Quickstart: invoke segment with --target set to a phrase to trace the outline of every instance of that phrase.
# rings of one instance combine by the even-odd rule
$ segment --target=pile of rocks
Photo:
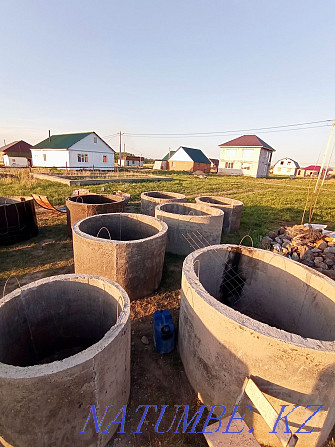
[[[263,237],[261,241],[262,248],[270,250],[314,268],[333,277],[335,273],[335,238],[322,233],[322,230],[314,228],[310,226],[296,225],[291,227],[282,227],[276,232],[271,230],[267,236]]]

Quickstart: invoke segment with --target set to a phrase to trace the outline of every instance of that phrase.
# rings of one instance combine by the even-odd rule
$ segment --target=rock
[[[331,246],[326,248],[325,247],[324,251],[325,255],[327,253],[335,254],[335,247]]]
[[[325,240],[320,240],[315,244],[316,248],[317,248],[323,251],[326,247],[327,249],[327,242],[323,241]]]
[[[290,243],[291,241],[291,239],[287,239],[286,237],[284,238],[283,239],[283,243]]]
[[[286,231],[284,227],[280,227],[278,234],[285,234]]]
[[[322,262],[318,264],[318,268],[320,268],[324,270],[328,270],[328,267],[326,263]]]
[[[320,253],[323,251],[321,249],[317,248],[313,248],[311,251],[314,253]]]
[[[315,265],[313,261],[307,260],[303,260],[302,262],[303,264],[308,266],[311,267],[315,267]]]
[[[328,258],[324,261],[328,266],[329,267],[330,267],[334,265],[335,265],[335,264],[334,260],[333,260],[329,258],[328,260]]]
[[[264,249],[270,249],[271,247],[271,242],[273,242],[271,238],[268,236],[266,236],[262,238],[261,243],[261,247]]]
[[[277,237],[277,233],[273,231],[270,231],[268,234],[269,237],[273,240]]]
[[[315,257],[314,259],[314,263],[317,264],[321,263],[322,261],[323,263],[323,257]]]
[[[306,250],[302,257],[300,253],[300,256],[302,260],[303,261],[309,261],[314,263],[314,255],[310,249],[305,246],[303,247],[307,249]],[[302,248],[301,246],[300,248]]]
[[[273,247],[274,251],[276,251],[280,253],[282,250],[281,245],[277,243],[277,245],[276,243]]]
[[[292,260],[299,261],[300,259],[299,255],[297,254],[299,253],[293,252],[292,257],[291,255]]]
[[[149,341],[147,337],[146,336],[142,336],[141,341],[143,344],[148,345],[149,343]]]
[[[292,247],[290,241],[286,241],[288,242],[284,242],[282,246],[284,248],[288,250],[288,251],[291,250]]]
[[[282,239],[280,237],[276,237],[275,240],[277,243],[281,244],[282,243]]]

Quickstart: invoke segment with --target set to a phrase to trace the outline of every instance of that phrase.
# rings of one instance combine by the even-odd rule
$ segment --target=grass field
[[[173,182],[127,183],[106,184],[87,187],[90,191],[101,192],[103,187],[106,193],[118,189],[131,194],[131,200],[127,210],[134,212],[140,212],[140,193],[148,190],[161,190],[184,193],[191,202],[197,196],[204,193],[221,195],[240,200],[244,203],[240,232],[222,237],[222,243],[239,243],[246,234],[250,235],[255,246],[259,246],[260,238],[270,230],[276,229],[285,224],[300,224],[307,197],[311,192],[316,180],[279,178],[259,179],[210,175],[205,179],[194,178],[193,175],[164,172],[164,175],[173,175]],[[129,406],[136,408],[136,404],[154,402],[174,405],[179,402],[180,388],[183,388],[183,397],[195,408],[199,404],[185,376],[178,354],[163,357],[155,353],[152,341],[152,315],[157,308],[168,308],[172,310],[174,321],[178,322],[178,311],[182,258],[168,254],[165,261],[162,284],[154,295],[132,303],[132,394]],[[37,213],[40,229],[39,236],[23,243],[0,248],[0,294],[6,280],[14,275],[22,285],[40,278],[56,274],[73,272],[73,262],[72,243],[67,234],[65,216],[38,209]],[[22,196],[37,193],[47,195],[52,203],[56,205],[64,204],[65,198],[71,194],[73,188],[60,184],[31,179],[27,170],[5,171],[13,176],[2,177],[0,171],[0,196]],[[149,431],[145,432],[139,437],[126,439],[125,444],[116,438],[111,445],[119,446],[128,445],[139,447],[160,446],[205,446],[203,438],[173,435],[157,440]],[[328,180],[318,198],[313,217],[312,222],[328,224],[329,229],[335,230],[335,180]],[[16,279],[10,278],[6,287],[6,293],[17,287]],[[148,346],[143,345],[140,340],[145,334],[151,342]],[[250,239],[246,238],[242,243],[250,246]],[[335,447],[335,442],[330,441],[329,446]],[[176,383],[180,384],[176,391]]]

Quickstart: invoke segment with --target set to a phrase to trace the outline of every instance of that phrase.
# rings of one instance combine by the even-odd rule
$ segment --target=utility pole
[[[120,140],[119,149],[119,165],[121,169],[121,154],[122,146],[121,135],[122,135],[120,130],[119,135],[119,142]]]

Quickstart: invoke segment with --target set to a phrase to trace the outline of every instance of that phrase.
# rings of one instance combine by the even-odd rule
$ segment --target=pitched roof
[[[22,140],[18,141],[15,141],[4,146],[0,148],[0,152],[4,152],[6,155],[13,156],[18,156],[16,157],[22,156],[26,157],[31,158],[31,150],[30,152],[31,145]]]
[[[32,149],[68,149],[76,143],[89,135],[94,132],[90,132],[86,133],[78,133],[72,134],[52,135],[49,142],[49,138],[44,140],[32,147]]]
[[[286,158],[279,159],[274,165],[274,166],[278,164],[280,162],[285,160],[289,160],[293,162],[296,168],[300,168],[299,163],[294,160],[288,157],[284,157]]]
[[[321,166],[317,165],[311,165],[309,166],[308,166],[304,168],[301,169],[305,170],[308,170],[320,172]]]
[[[221,147],[262,147],[266,149],[272,151],[276,151],[271,146],[255,135],[244,135],[242,136],[234,139],[220,145],[218,146]]]
[[[177,151],[171,151],[165,155],[162,159],[162,161],[166,161]]]
[[[188,148],[186,147],[181,146],[178,150],[181,149],[183,149],[192,160],[194,162],[201,163],[205,163],[209,164],[211,163],[210,161],[203,152],[199,149]]]

